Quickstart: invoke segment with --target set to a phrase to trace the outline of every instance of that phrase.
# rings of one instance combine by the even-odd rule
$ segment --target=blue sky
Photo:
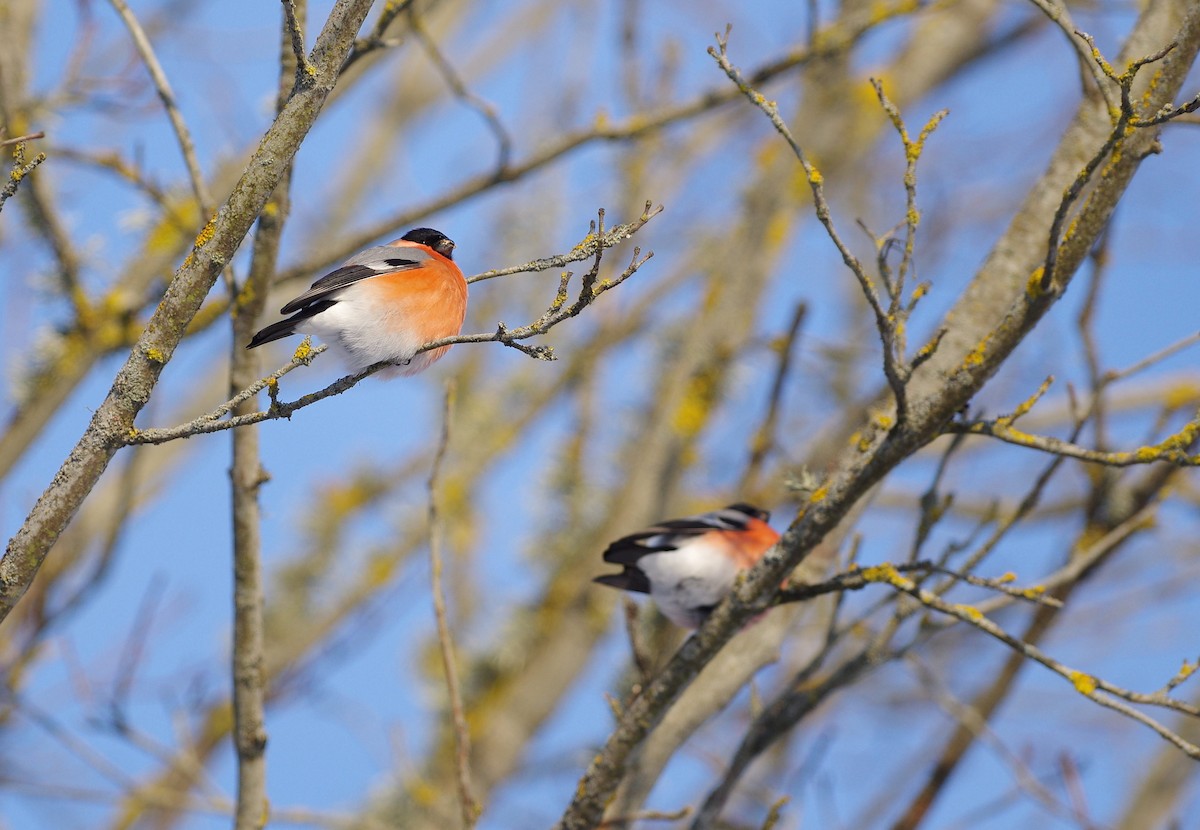
[[[164,586],[129,714],[143,730],[170,744],[172,712],[220,691],[229,627],[229,537],[226,500],[227,436],[193,439],[183,463],[129,530],[103,592],[56,636],[28,686],[30,699],[77,729],[122,772],[137,777],[154,768],[145,754],[90,727],[150,586]],[[914,330],[927,334],[973,273],[1045,160],[1074,107],[1079,79],[1061,35],[1047,31],[980,64],[905,112],[913,126],[944,106],[950,110],[922,162],[921,197],[936,237],[922,238],[917,269],[935,288],[914,319]],[[269,768],[272,804],[351,810],[387,779],[388,771],[416,763],[431,732],[433,690],[416,663],[432,628],[423,558],[409,567],[347,658],[333,661],[314,692],[271,712]],[[657,257],[629,284],[600,301],[617,314],[654,285],[696,241],[692,225],[734,209],[752,159],[722,143],[672,197],[619,192],[618,148],[590,145],[523,181],[422,220],[457,240],[457,259],[468,274],[566,250],[582,236],[597,206],[609,206],[609,222],[626,221],[617,206],[664,199],[668,209],[637,237]],[[1122,368],[1196,330],[1194,233],[1200,214],[1200,130],[1182,125],[1165,132],[1163,155],[1145,162],[1118,213],[1097,327],[1105,366]],[[462,357],[453,353],[438,369],[410,381],[372,382],[262,429],[262,453],[273,479],[263,492],[266,567],[287,562],[304,545],[302,507],[343,469],[402,458],[436,434],[441,380]],[[269,122],[275,84],[276,5],[217,2],[187,8],[140,4],[134,10],[149,21],[162,9],[184,20],[155,41],[207,171],[253,142]],[[549,134],[627,112],[616,87],[619,2],[548,6],[540,47],[505,57],[472,88],[496,105],[523,158]],[[179,153],[149,87],[138,88],[132,109],[118,77],[139,77],[116,19],[107,5],[50,2],[41,13],[34,87],[54,90],[89,20],[98,45],[86,72],[117,105],[102,111],[68,106],[49,116],[44,129],[55,144],[120,149],[163,182],[180,180]],[[1050,643],[1059,657],[1138,688],[1154,689],[1196,650],[1175,634],[1200,625],[1200,606],[1183,592],[1167,593],[1161,581],[1196,569],[1171,563],[1126,571],[1081,593],[1079,612],[1101,632],[1095,640],[1074,636]],[[882,693],[840,697],[797,746],[825,754],[813,777],[782,782],[795,793],[791,825],[846,826],[859,812],[852,769],[896,774],[878,755],[897,757],[945,722],[914,705],[921,728],[882,724],[871,714],[918,691],[903,667],[888,667]],[[558,814],[593,746],[609,731],[604,693],[627,657],[616,618],[612,633],[529,752],[529,774],[499,792],[481,827],[541,826]],[[378,169],[368,208],[349,224],[359,229],[490,166],[495,145],[476,113],[444,98],[397,138],[388,157],[355,159]],[[677,49],[676,98],[722,83],[705,49],[727,20],[736,20],[730,53],[741,66],[754,66],[804,37],[805,3],[644,3],[643,42],[673,41]],[[474,557],[496,600],[484,620],[531,596],[539,583],[528,557],[543,491],[526,486],[571,421],[551,412],[492,472],[480,508],[490,525]],[[819,349],[846,337],[840,260],[813,222],[789,239],[760,324],[765,333],[782,329],[797,299],[811,304],[800,371],[788,390],[789,414],[800,430],[815,430],[823,413],[805,410],[822,372]],[[51,178],[72,234],[87,255],[89,287],[100,290],[138,246],[145,205],[130,188],[53,158],[37,173]],[[303,261],[328,209],[329,184],[383,99],[383,74],[330,105],[298,157],[283,267]],[[63,308],[45,299],[49,254],[20,228],[12,202],[0,219],[5,256],[0,333],[8,379],[19,375],[27,345],[65,318]],[[1054,678],[1034,670],[998,726],[1015,746],[1038,747],[1036,765],[1052,766],[1053,752],[1038,745],[1046,729],[1111,734],[1143,755],[1159,748],[1156,737],[1084,703]],[[10,537],[109,387],[120,357],[105,359],[69,399],[0,489],[0,521]],[[1048,371],[1059,376],[1052,400],[1084,380],[1073,326],[1085,283],[1080,281],[976,403],[994,414],[1025,398]],[[105,806],[0,792],[0,827],[92,826],[107,814]],[[703,791],[713,769],[706,755],[729,747],[733,714],[681,758],[650,806],[671,810]],[[182,347],[163,375],[161,401],[185,400],[228,348],[228,333],[220,325]],[[84,788],[105,789],[103,778],[75,762],[41,730],[27,727],[6,737],[5,754],[32,776],[58,763]],[[441,45],[468,68],[505,22],[505,6],[482,3]],[[1114,809],[1125,760],[1096,753],[1083,772],[1095,816]],[[898,141],[885,134],[881,166],[898,172],[866,205],[871,225],[883,228],[902,212]],[[609,376],[618,416],[632,418],[635,402],[653,384],[631,349]],[[1075,527],[1032,529],[996,568],[1053,560]],[[1101,613],[1127,576],[1155,609],[1115,627]],[[415,501],[360,523],[353,548],[370,549],[425,504]],[[1131,23],[1130,11],[1122,4],[1077,19],[1109,51]],[[867,520],[864,558],[889,559],[889,534],[911,532],[910,518],[893,514]],[[1015,497],[1043,460],[1011,450],[994,491]],[[865,77],[898,44],[899,29],[885,26],[854,55]],[[340,374],[330,360],[286,378],[287,397],[319,387]],[[1176,509],[1157,538],[1182,549],[1194,535],[1195,516]],[[757,147],[771,135],[765,120],[730,109],[715,118],[741,117],[745,147]],[[975,752],[961,774],[988,783],[1005,774],[986,752]],[[1195,376],[1196,351],[1184,351],[1147,377]],[[975,805],[961,798],[940,804],[932,826],[950,826]],[[1015,827],[1039,814],[1026,805],[1000,813],[983,827]],[[917,460],[897,473],[897,488],[927,481],[931,464]],[[232,752],[223,751],[212,776],[231,793]],[[475,285],[473,302],[504,297],[505,280]],[[712,440],[717,443],[755,420],[732,413]],[[174,406],[151,404],[141,424],[162,425]],[[1146,420],[1122,419],[1117,434],[1138,441]],[[509,279],[545,281],[547,301],[558,277],[552,272]],[[763,381],[748,365],[743,388],[756,395]],[[224,399],[218,388],[194,404],[198,413]],[[196,816],[186,827],[224,827],[226,820]],[[831,182],[836,207],[861,206]],[[965,695],[977,679],[950,676],[947,681]],[[487,331],[495,320],[472,315],[467,328]],[[1150,555],[1144,540],[1126,553],[1139,563]],[[510,226],[537,227],[537,235],[497,234]],[[514,364],[525,357],[489,343],[499,357]],[[952,472],[966,489],[974,483],[967,466]],[[837,221],[849,236],[855,214],[841,212]],[[690,124],[668,130],[667,141],[684,139]],[[469,632],[472,644],[487,643],[489,629]],[[310,20],[323,20],[329,5],[313,4]],[[1010,23],[1030,13],[1012,3]],[[730,478],[709,470],[704,486]],[[788,85],[774,91],[788,108]],[[686,307],[686,287],[670,301]]]

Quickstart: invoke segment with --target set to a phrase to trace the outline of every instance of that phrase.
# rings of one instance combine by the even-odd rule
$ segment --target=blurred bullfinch
[[[724,508],[694,516],[666,521],[615,541],[602,553],[605,562],[623,566],[623,572],[595,577],[594,582],[625,590],[649,594],[666,617],[678,625],[690,629],[698,627],[730,591],[738,572],[751,568],[781,537],[767,523],[770,513],[748,504],[736,503]]]
[[[465,315],[468,287],[462,272],[452,258],[455,243],[436,229],[418,228],[387,244],[366,249],[312,284],[311,288],[282,307],[281,312],[290,316],[257,332],[246,348],[252,348],[300,332],[317,334],[356,371],[383,360],[396,366],[379,373],[384,376],[411,375],[421,372],[449,351],[446,346],[416,354],[418,348],[430,341],[459,334]]]

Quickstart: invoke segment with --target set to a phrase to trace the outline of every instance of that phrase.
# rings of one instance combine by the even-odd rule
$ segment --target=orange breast
[[[460,270],[451,261],[433,261],[417,269],[402,271],[370,278],[364,286],[373,294],[372,298],[396,326],[414,334],[423,342],[455,335],[460,332],[464,320],[468,293],[467,284]]]
[[[720,536],[738,561],[740,568],[751,568],[780,537],[778,533],[764,522],[753,518],[743,531],[721,531]]]

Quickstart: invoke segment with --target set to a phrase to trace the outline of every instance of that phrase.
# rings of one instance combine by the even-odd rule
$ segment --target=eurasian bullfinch
[[[396,366],[380,375],[412,375],[423,371],[447,352],[449,345],[416,354],[418,348],[429,342],[460,333],[465,315],[468,287],[462,272],[451,258],[455,243],[437,230],[418,227],[391,243],[366,249],[312,284],[310,289],[284,306],[280,312],[292,315],[259,331],[245,348],[253,348],[298,332],[315,333],[345,360],[355,372],[383,360]]]
[[[779,540],[780,535],[767,524],[770,513],[748,504],[736,503],[725,508],[694,516],[666,521],[614,541],[603,553],[603,561],[623,566],[623,572],[595,577],[594,582],[625,590],[649,594],[666,617],[678,625],[690,629],[698,627],[729,592],[738,573],[753,566]]]

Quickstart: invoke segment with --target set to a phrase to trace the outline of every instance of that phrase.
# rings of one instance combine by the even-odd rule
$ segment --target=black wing
[[[638,560],[645,554],[676,550],[685,541],[714,530],[745,530],[751,517],[765,520],[770,517],[767,512],[744,503],[738,503],[722,509],[684,518],[666,521],[644,530],[621,538],[610,544],[603,554],[604,561],[625,566],[635,566]]]
[[[593,582],[624,590],[650,594],[650,583],[644,572],[633,566],[626,566],[622,572],[617,574],[607,574],[593,578]]]
[[[302,310],[315,303],[336,300],[336,295],[349,286],[359,281],[384,274],[414,269],[433,259],[431,254],[417,247],[376,246],[358,253],[337,269],[314,282],[308,291],[283,306],[280,313],[287,314]]]

